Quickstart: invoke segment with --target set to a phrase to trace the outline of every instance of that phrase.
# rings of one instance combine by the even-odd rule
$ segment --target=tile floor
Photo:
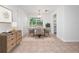
[[[78,53],[79,51],[79,43],[78,42],[74,43],[69,43],[63,42],[55,37],[53,36],[49,37],[44,37],[40,38],[32,37],[27,37],[23,38],[22,43],[21,41],[20,45],[19,45],[11,52],[14,53]]]

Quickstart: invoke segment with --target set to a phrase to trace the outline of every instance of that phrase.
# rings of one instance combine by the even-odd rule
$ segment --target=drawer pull
[[[12,43],[11,45],[13,46],[15,44]]]
[[[13,40],[13,39],[14,38],[10,39]]]
[[[13,35],[13,33],[10,34]]]

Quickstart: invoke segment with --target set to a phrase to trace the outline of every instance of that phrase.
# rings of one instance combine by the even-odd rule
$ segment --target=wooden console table
[[[22,35],[21,30],[18,30],[14,31],[4,32],[0,34],[0,52],[2,53],[6,53],[12,51],[10,50],[14,50],[12,49],[17,46],[19,43],[20,45],[20,43],[22,39]]]

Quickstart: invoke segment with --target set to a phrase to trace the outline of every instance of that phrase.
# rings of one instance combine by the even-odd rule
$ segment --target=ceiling
[[[20,5],[17,7],[19,7],[24,10],[24,12],[28,14],[29,15],[33,15],[39,13],[39,9],[40,11],[40,13],[51,13],[59,7],[61,6],[59,5]],[[47,12],[45,12],[46,9]]]

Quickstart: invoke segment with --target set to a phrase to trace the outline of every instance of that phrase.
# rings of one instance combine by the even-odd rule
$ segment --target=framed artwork
[[[12,14],[11,10],[7,9],[6,7],[0,6],[0,22],[12,22]]]

